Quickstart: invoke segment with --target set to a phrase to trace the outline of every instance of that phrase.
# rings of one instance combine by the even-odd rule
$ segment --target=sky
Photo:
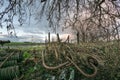
[[[37,24],[37,20],[33,19],[31,19],[30,24],[28,22],[24,24],[21,26],[20,26],[18,21],[17,20],[16,18],[14,21],[15,30],[17,37],[8,35],[7,29],[6,28],[6,24],[3,24],[3,28],[0,28],[0,40],[9,40],[13,42],[45,42],[45,39],[48,38],[48,32],[52,33],[51,34],[51,41],[53,37],[55,40],[56,36],[56,33],[53,32],[52,28],[50,28],[48,24],[46,23],[48,23],[46,19],[44,18],[38,23]],[[59,28],[55,31],[60,34],[60,38],[63,39],[63,42],[67,37],[69,34],[71,38],[73,38],[73,34],[72,36],[71,31],[70,29],[67,29],[63,31],[61,30],[63,29]]]
[[[0,40],[9,40],[13,42],[44,42],[48,35],[48,32],[52,33],[51,34],[51,39],[54,38],[56,38],[56,35],[53,31],[49,26],[47,21],[45,17],[44,16],[40,22],[38,22],[32,15],[30,22],[28,21],[28,17],[25,23],[21,26],[20,25],[18,21],[18,17],[16,17],[18,16],[14,17],[13,23],[15,28],[15,30],[17,37],[13,36],[12,37],[9,35],[8,34],[6,27],[7,26],[4,22],[3,24],[3,28],[0,28]],[[68,29],[64,30],[64,33],[61,28],[59,28],[55,31],[60,34],[60,38],[64,40],[66,39],[69,34],[72,39],[73,37],[73,35],[71,33],[71,29]],[[5,5],[0,8],[0,12],[4,10],[8,3],[6,2],[3,4]]]
[[[17,37],[8,35],[6,27],[4,27],[5,26],[7,25],[3,25],[3,27],[4,28],[0,28],[0,40],[9,40],[13,42],[44,42],[48,35],[48,32],[52,33],[51,34],[51,39],[54,38],[55,40],[56,36],[56,35],[51,28],[47,27],[50,25],[46,24],[47,22],[45,19],[38,23],[36,23],[37,21],[33,19],[30,24],[26,23],[27,24],[23,24],[23,26],[19,26],[19,23],[14,24],[15,28],[15,30]],[[61,28],[58,28],[57,30],[58,31],[56,32],[60,34],[60,38],[64,40],[66,39],[68,35],[71,35],[72,38],[72,36],[69,29],[64,31],[63,33]]]

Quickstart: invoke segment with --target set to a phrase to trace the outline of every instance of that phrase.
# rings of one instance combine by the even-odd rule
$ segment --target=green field
[[[45,43],[38,43],[26,42],[10,42],[12,43],[7,43],[4,45],[9,46],[16,46],[29,45],[41,45]]]
[[[1,48],[0,53],[0,80],[46,80],[120,80],[120,48],[119,50],[120,45],[116,42],[111,42],[105,43],[107,42],[103,42],[99,43],[82,43],[78,45],[79,44],[72,44],[56,43],[52,43],[45,45],[37,43],[12,43],[4,45],[6,46],[23,46],[28,45],[27,47],[19,48]],[[38,45],[35,47],[33,47],[33,45]]]

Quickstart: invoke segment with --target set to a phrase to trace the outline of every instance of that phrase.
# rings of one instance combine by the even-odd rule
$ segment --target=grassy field
[[[19,45],[17,46],[26,45],[43,45],[45,43],[38,43],[26,42],[13,42],[5,44],[7,46],[16,46]]]
[[[23,46],[28,45],[27,47],[19,48],[13,48],[9,49],[7,48],[1,49],[0,54],[1,59],[0,62],[1,69],[0,70],[0,74],[1,80],[46,80],[120,80],[120,45],[116,42],[107,42],[109,43],[104,42],[100,42],[98,43],[87,43],[73,44],[53,43],[45,45],[36,43],[12,43],[4,45],[6,46]],[[14,51],[14,53],[11,58],[9,55],[13,53]],[[5,61],[4,66],[3,64],[1,67],[1,65],[4,61]],[[11,70],[13,68],[15,68],[15,71]],[[14,64],[16,65],[13,65],[13,60],[15,61]],[[38,45],[36,47],[32,46],[34,45]],[[6,68],[8,74],[4,74],[6,73]],[[6,67],[6,64],[7,66],[9,62],[9,66]],[[6,60],[5,62],[6,58],[8,58],[7,62]],[[3,60],[2,57],[5,57]],[[9,56],[6,57],[6,54],[7,55]],[[14,73],[16,71],[18,73]],[[12,72],[13,74],[9,74]],[[3,54],[4,52],[5,54],[5,55]],[[18,56],[18,57],[16,56],[17,54]],[[44,57],[43,55],[44,53]]]

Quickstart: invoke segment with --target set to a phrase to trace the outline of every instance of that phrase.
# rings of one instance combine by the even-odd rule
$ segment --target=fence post
[[[77,44],[79,44],[79,32],[77,32]]]
[[[50,31],[48,34],[48,42],[50,45]]]
[[[60,38],[58,32],[57,35],[57,40],[60,44]]]
[[[68,34],[66,41],[65,39],[65,43],[69,43],[70,39],[69,35]]]
[[[68,42],[69,44],[70,39],[69,34],[65,42]]]

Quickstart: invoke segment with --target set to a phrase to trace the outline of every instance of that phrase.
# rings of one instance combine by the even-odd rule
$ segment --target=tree
[[[47,13],[47,18],[49,22],[50,27],[56,27],[56,25],[62,27],[64,28],[62,29],[70,28],[70,27],[74,30],[80,33],[82,35],[80,35],[83,42],[88,41],[89,41],[88,39],[93,42],[95,40],[99,40],[99,38],[103,38],[105,40],[110,41],[110,38],[113,37],[112,35],[117,33],[117,35],[114,35],[115,38],[118,34],[118,37],[117,39],[119,39],[119,27],[115,25],[119,23],[120,13],[120,1],[114,0],[73,0],[51,0],[49,1],[45,1],[42,8],[40,12],[42,12],[41,14]],[[114,26],[116,28],[114,28],[110,26]],[[111,33],[111,31],[114,31],[116,32],[112,32],[112,34]],[[64,22],[64,26],[63,24]],[[102,31],[102,35],[101,33]]]
[[[35,17],[38,21],[43,18],[42,17],[44,14],[49,22],[49,26],[53,28],[59,27],[59,26],[64,28],[62,29],[64,29],[69,26],[64,25],[64,22],[66,25],[66,20],[68,20],[72,21],[72,25],[71,23],[72,28],[74,27],[76,27],[77,22],[81,20],[82,17],[82,24],[84,23],[88,25],[93,25],[99,29],[99,30],[103,30],[100,28],[106,29],[107,27],[116,26],[116,23],[119,23],[120,13],[120,1],[118,0],[1,0],[0,3],[1,8],[0,15],[0,24],[2,28],[2,23],[5,22],[11,24],[12,24],[13,30],[14,28],[13,22],[15,17],[18,16],[18,20],[21,26],[28,18],[30,21],[31,16],[35,16]],[[9,4],[7,6],[3,5],[5,4]],[[73,28],[75,29],[77,28]],[[118,29],[117,27],[116,29]],[[40,6],[42,7],[39,7]]]

